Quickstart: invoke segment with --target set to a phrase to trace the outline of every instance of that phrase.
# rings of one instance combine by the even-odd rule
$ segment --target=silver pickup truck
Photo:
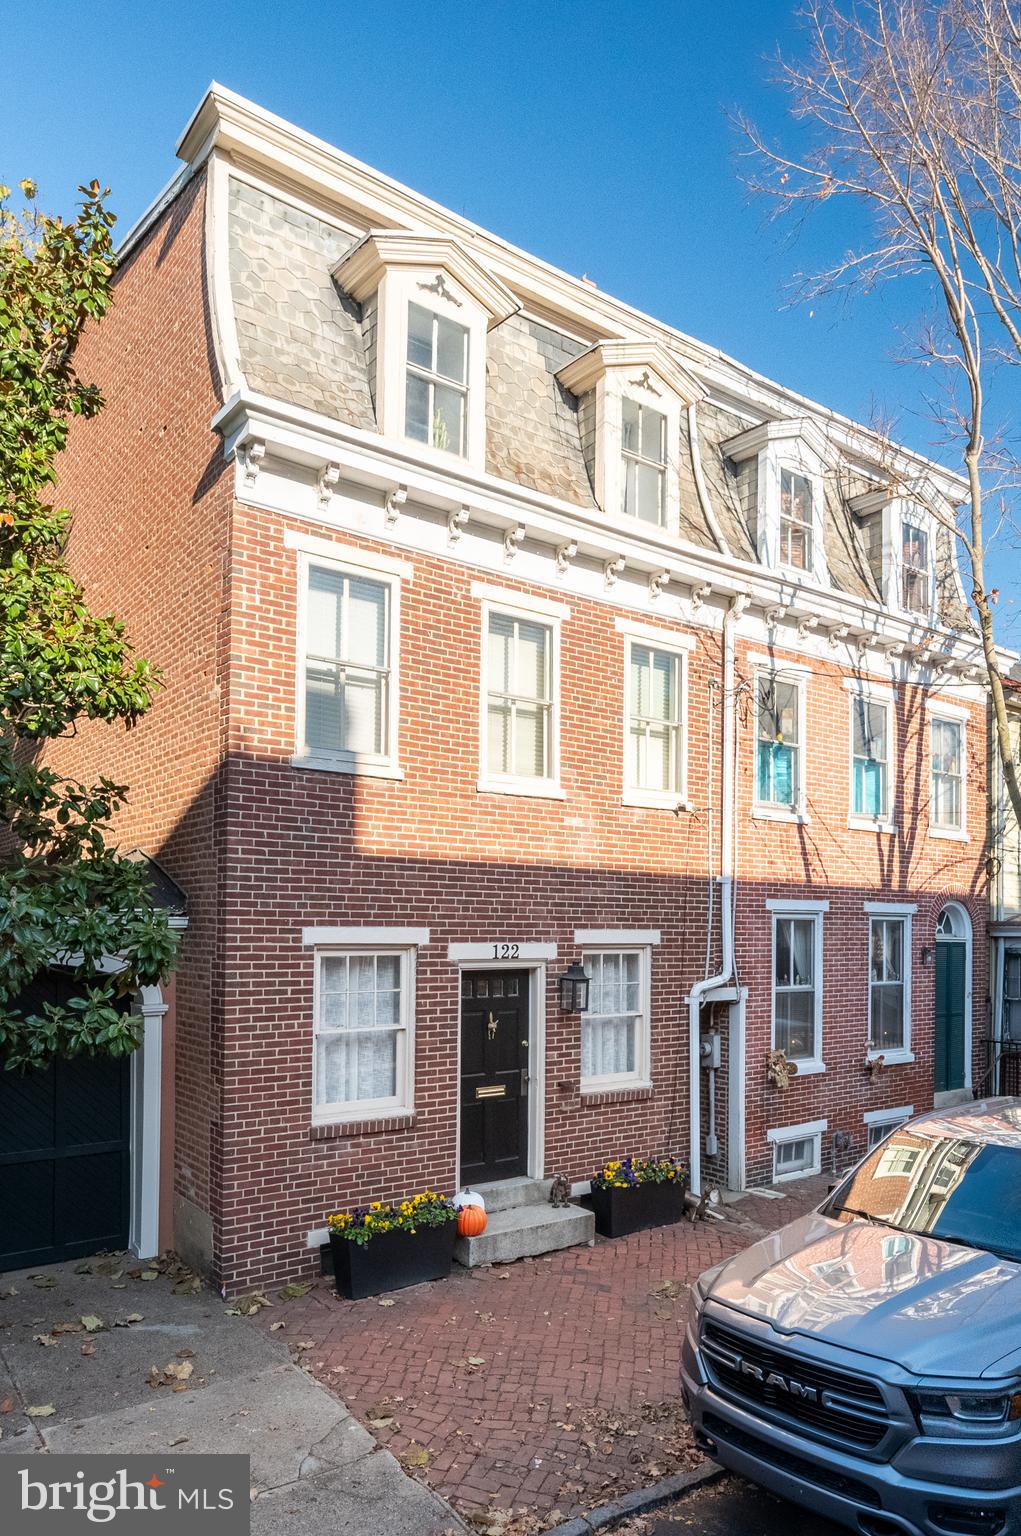
[[[898,1128],[848,1175],[822,1206],[700,1277],[693,1289],[682,1359],[682,1385],[697,1441],[709,1456],[759,1485],[867,1536],[1021,1536],[1021,1099],[997,1099],[922,1116]]]

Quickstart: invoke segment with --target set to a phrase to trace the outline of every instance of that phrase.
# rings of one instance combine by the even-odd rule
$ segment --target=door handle
[[[529,1080],[529,1073],[527,1068],[520,1068],[520,1092],[523,1096],[527,1094],[527,1087]]]

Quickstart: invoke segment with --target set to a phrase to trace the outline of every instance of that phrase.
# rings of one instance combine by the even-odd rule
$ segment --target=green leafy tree
[[[139,1020],[122,1005],[141,985],[158,982],[173,962],[174,938],[164,913],[154,907],[144,867],[123,856],[109,840],[112,817],[125,800],[126,788],[102,776],[91,785],[61,776],[45,764],[45,743],[75,734],[79,722],[98,721],[130,728],[150,705],[160,679],[153,665],[133,656],[121,621],[92,613],[64,558],[71,513],[51,503],[56,461],[74,417],[93,418],[104,404],[97,387],[80,381],[73,362],[84,326],[100,321],[111,304],[113,218],[98,182],[79,189],[84,199],[73,223],[37,212],[33,183],[20,183],[26,206],[14,210],[9,187],[0,187],[0,1054],[11,1069],[83,1052],[125,1055],[139,1044]],[[66,1005],[34,1011],[18,999],[37,976],[56,962],[74,979]],[[116,973],[100,968],[108,955],[123,963]]]

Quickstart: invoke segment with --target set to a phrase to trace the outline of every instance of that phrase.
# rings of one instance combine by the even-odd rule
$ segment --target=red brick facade
[[[620,800],[625,654],[614,603],[571,595],[561,635],[561,800],[479,792],[480,605],[471,581],[497,578],[462,561],[398,548],[414,575],[401,586],[400,781],[294,768],[298,557],[284,531],[394,556],[383,540],[244,504],[210,421],[221,402],[209,331],[203,246],[205,181],[197,176],[121,268],[113,313],[81,349],[80,370],[106,393],[107,411],[75,433],[60,490],[77,515],[71,556],[95,603],[117,608],[140,650],[165,668],[166,685],[150,715],[130,735],[90,732],[60,757],[75,770],[96,766],[133,786],[122,839],[150,851],[187,892],[191,908],[176,981],[175,1242],[203,1258],[230,1291],[296,1277],[316,1262],[305,1242],[333,1208],[431,1186],[451,1190],[457,1176],[459,970],[448,943],[515,941],[557,945],[545,972],[545,1170],[583,1181],[608,1157],[688,1151],[688,990],[705,972],[709,893],[719,866],[723,682],[720,628],[692,623],[687,714],[689,811],[629,807]],[[901,687],[896,700],[896,833],[848,828],[848,694],[838,661],[815,656],[806,686],[806,818],[800,825],[753,819],[754,661],[764,643],[737,633],[736,948],[739,986],[747,988],[745,1177],[753,1184],[772,1178],[771,1128],[825,1120],[824,1170],[836,1130],[865,1150],[865,1111],[933,1103],[934,923],[947,898],[968,909],[973,932],[971,982],[976,1037],[987,992],[984,726],[977,704],[968,722],[967,842],[929,837],[926,708],[919,688]],[[431,939],[416,955],[414,1113],[389,1120],[323,1125],[313,1121],[313,949],[302,941],[303,926],[428,927]],[[581,1093],[579,1018],[559,1010],[555,980],[577,952],[575,929],[659,930],[651,955],[651,1087],[592,1096]],[[767,899],[824,899],[823,1071],[778,1090],[765,1082],[771,1035],[772,925]],[[912,902],[912,1061],[868,1073],[868,922],[865,901]],[[719,1144],[727,1149],[730,1022],[718,1005],[724,1050],[717,1095]],[[718,911],[708,963],[720,963]],[[707,1173],[728,1177],[725,1149]],[[498,585],[520,588],[510,564]]]

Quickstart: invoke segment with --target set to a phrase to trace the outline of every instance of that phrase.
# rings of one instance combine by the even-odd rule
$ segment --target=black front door
[[[473,1184],[526,1174],[528,1149],[528,973],[520,971],[463,972],[461,1006],[461,1184]]]
[[[0,1270],[45,1263],[127,1246],[130,1191],[130,1059],[81,1056],[24,1072],[6,1071],[0,1055]],[[18,1001],[41,1011],[45,1001],[63,1002],[71,990],[65,978],[52,974],[38,979]]]

